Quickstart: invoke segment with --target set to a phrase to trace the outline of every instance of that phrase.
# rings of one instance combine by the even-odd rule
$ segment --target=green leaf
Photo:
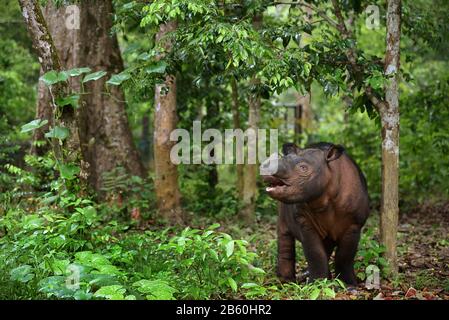
[[[91,72],[91,69],[87,67],[84,67],[80,68],[76,68],[64,71],[63,72],[67,74],[67,75],[71,77],[78,76],[85,73]]]
[[[234,241],[233,240],[229,241],[226,245],[226,253],[227,257],[229,257],[233,254],[234,250]]]
[[[92,296],[93,296],[90,292],[86,292],[82,290],[77,290],[73,297],[74,297],[75,300],[91,300]]]
[[[74,179],[76,175],[80,172],[80,168],[78,166],[71,164],[61,164],[59,169],[60,171],[61,177],[63,177],[65,179],[70,180]]]
[[[237,293],[237,284],[234,279],[233,279],[230,277],[228,277],[227,280],[229,285],[235,293],[236,291]]]
[[[337,278],[335,279],[338,284],[341,288],[345,289],[346,287],[343,281]]]
[[[130,74],[126,73],[120,73],[112,76],[106,83],[112,85],[116,85],[116,86],[120,85],[123,81],[128,80],[131,76]]]
[[[255,273],[260,274],[265,274],[266,272],[262,269],[257,267],[251,266],[250,265],[250,270]]]
[[[22,228],[27,230],[31,230],[39,228],[43,225],[44,221],[45,220],[38,215],[36,214],[30,214],[25,216],[22,219]]]
[[[255,283],[244,283],[241,287],[244,289],[256,288],[260,286],[259,285]]]
[[[52,128],[50,131],[45,134],[45,137],[50,138],[55,138],[60,140],[64,140],[65,139],[69,136],[70,132],[68,128],[56,126],[57,127]]]
[[[162,280],[156,279],[158,280],[150,280],[144,279],[134,283],[133,286],[137,287],[137,290],[142,293],[147,294],[147,299],[152,300],[174,300],[173,294],[178,291],[172,287],[166,282]]]
[[[84,78],[82,82],[85,83],[89,81],[94,81],[99,79],[105,76],[108,73],[105,71],[101,71],[103,70],[88,74],[84,77]]]
[[[109,285],[111,286],[106,286],[101,288],[94,293],[94,297],[101,297],[110,300],[121,300],[125,299],[124,293],[125,295],[126,289],[121,285]]]
[[[209,254],[210,254],[215,261],[219,261],[219,259],[218,255],[216,251],[212,249],[208,249]]]
[[[315,288],[310,295],[309,299],[311,300],[315,300],[319,297],[321,290],[319,288]]]
[[[93,271],[92,273],[96,274],[115,275],[119,275],[120,273],[119,269],[115,266],[111,265],[98,265],[96,268],[99,270],[97,271]]]
[[[77,108],[80,96],[77,94],[73,94],[66,97],[56,99],[56,104],[61,107],[68,106],[66,105],[70,105],[74,108]]]
[[[97,268],[101,265],[110,265],[110,263],[108,259],[102,255],[93,253],[90,251],[83,251],[75,254],[76,261],[83,265],[92,267]]]
[[[82,214],[86,219],[86,223],[89,225],[90,225],[94,222],[97,217],[97,212],[94,206],[88,206],[84,208],[76,208],[76,210]],[[109,264],[109,261],[108,262]]]
[[[51,262],[50,261],[51,268],[53,271],[55,275],[63,275],[66,273],[68,265],[70,264],[70,260],[66,259],[60,260],[56,259]]]
[[[150,66],[144,69],[147,74],[157,73],[161,74],[165,73],[166,67],[167,67],[167,63],[164,61],[159,61],[153,65]]]
[[[40,77],[39,79],[44,82],[45,85],[50,86],[57,83],[65,81],[68,79],[68,75],[64,72],[60,72],[53,70],[51,70]]]
[[[333,289],[329,288],[324,288],[323,290],[323,294],[324,294],[326,298],[335,298],[335,291]]]
[[[18,267],[11,270],[10,273],[10,280],[17,281],[24,283],[28,282],[29,281],[34,278],[34,274],[32,272],[32,267],[29,265],[23,265]]]
[[[21,131],[23,133],[27,132],[40,128],[44,126],[48,123],[48,120],[36,119],[22,126]]]
[[[216,229],[220,227],[220,224],[219,223],[215,223],[211,225],[206,229],[211,230],[212,230]]]

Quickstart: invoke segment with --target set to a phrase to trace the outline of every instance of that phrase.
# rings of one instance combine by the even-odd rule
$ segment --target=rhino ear
[[[334,145],[330,146],[326,153],[326,161],[329,162],[338,159],[343,153],[344,152],[344,148],[340,145]]]
[[[296,154],[300,149],[300,148],[293,143],[284,143],[282,147],[282,152],[284,156],[285,156],[292,153]]]

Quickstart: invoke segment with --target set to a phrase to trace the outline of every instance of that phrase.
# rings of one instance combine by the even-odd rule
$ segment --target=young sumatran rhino
[[[362,227],[367,219],[369,212],[369,202],[365,178],[357,165],[346,153],[342,146],[326,143],[319,143],[302,149],[293,144],[284,144],[283,149],[283,157],[278,159],[277,170],[274,174],[263,176],[263,180],[269,185],[266,190],[270,197],[280,201],[280,208],[278,220],[278,276],[284,281],[295,281],[295,238],[301,242],[308,265],[308,272],[311,279],[331,277],[328,263],[331,255],[336,247],[335,266],[336,275],[346,283],[355,286],[357,282],[353,266]],[[273,160],[269,159],[262,164],[261,171],[271,165]]]

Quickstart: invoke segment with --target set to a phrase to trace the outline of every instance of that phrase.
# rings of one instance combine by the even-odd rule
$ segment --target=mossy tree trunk
[[[40,141],[44,140],[44,133],[48,131],[49,127],[58,125],[66,127],[70,130],[70,137],[66,140],[65,145],[71,153],[78,153],[80,145],[78,131],[74,109],[68,106],[63,107],[60,116],[56,120],[56,109],[55,100],[59,97],[64,97],[68,92],[68,84],[65,82],[54,84],[51,88],[45,87],[43,83],[39,83],[36,118],[48,120],[49,124],[38,130],[34,134],[33,141]],[[38,0],[19,0],[19,3],[25,23],[40,63],[41,71],[41,75],[46,73],[52,70],[61,71],[63,66],[52,36],[51,30],[48,26],[41,9]],[[32,153],[41,155],[48,149],[45,147],[37,147],[33,144]],[[59,145],[55,141],[54,146],[54,152],[60,157]]]
[[[120,166],[125,168],[126,172],[132,175],[143,176],[145,172],[132,138],[125,109],[125,99],[122,89],[112,85],[107,93],[105,85],[107,77],[98,80],[89,82],[84,85],[84,90],[87,94],[82,95],[79,107],[75,113],[73,109],[65,108],[70,114],[63,113],[64,121],[69,115],[76,135],[79,139],[76,147],[81,150],[83,160],[83,170],[87,171],[89,184],[97,191],[100,197],[104,196],[102,179],[104,173]],[[67,23],[66,6],[56,7],[50,0],[44,8],[41,21],[45,24],[52,39],[53,53],[46,55],[58,57],[57,64],[42,64],[41,74],[51,70],[65,70],[78,67],[90,67],[93,71],[102,70],[107,71],[109,75],[118,73],[123,70],[123,63],[116,35],[110,35],[113,11],[112,1],[93,1],[84,1],[77,5],[79,10],[79,28],[71,28]],[[50,106],[51,98],[44,84],[40,83],[38,89],[39,98],[37,108],[38,117],[50,119],[52,115]],[[69,84],[73,92],[82,92],[79,78],[70,78]],[[38,132],[35,139],[43,139],[43,132]],[[36,150],[37,154],[46,150]]]

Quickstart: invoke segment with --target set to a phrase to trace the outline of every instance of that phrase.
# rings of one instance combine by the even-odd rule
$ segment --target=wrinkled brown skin
[[[369,212],[369,202],[366,184],[362,173],[353,160],[349,157],[341,146],[325,143],[321,143],[302,150],[292,144],[284,145],[284,156],[279,161],[279,168],[277,173],[271,176],[263,176],[264,181],[273,186],[280,183],[288,185],[266,190],[272,198],[280,201],[278,221],[278,264],[277,269],[278,277],[283,281],[296,281],[295,268],[295,240],[299,240],[302,244],[304,253],[307,261],[310,280],[321,278],[330,278],[329,259],[335,248],[335,275],[349,285],[356,285],[357,281],[353,266],[362,227],[367,219]]]

